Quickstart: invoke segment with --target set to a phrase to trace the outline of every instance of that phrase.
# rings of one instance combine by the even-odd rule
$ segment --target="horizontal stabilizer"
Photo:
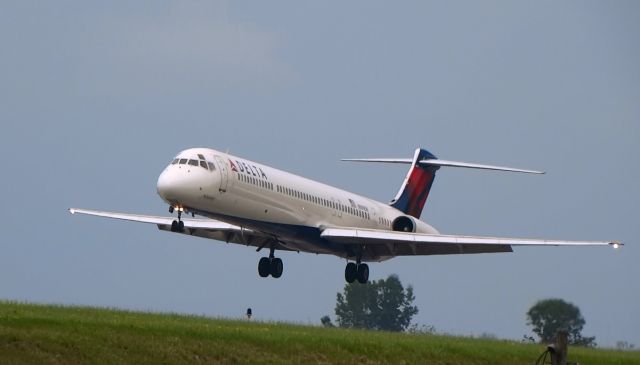
[[[462,162],[450,161],[438,159],[427,159],[419,161],[419,164],[424,165],[438,166],[457,167],[470,168],[503,171],[516,172],[538,174],[544,174],[545,172],[541,171],[522,169],[507,167],[490,165],[478,164]]]
[[[418,162],[418,164],[424,166],[435,166],[456,167],[480,169],[515,172],[538,174],[542,174],[546,173],[542,171],[522,169],[500,166],[452,161],[437,159],[423,159]],[[406,158],[359,158],[357,159],[343,159],[340,161],[361,162],[395,163],[402,164],[411,164],[414,159]]]
[[[406,158],[351,158],[347,159],[341,159],[341,161],[356,162],[373,162],[388,163],[411,164],[413,160],[414,159]]]

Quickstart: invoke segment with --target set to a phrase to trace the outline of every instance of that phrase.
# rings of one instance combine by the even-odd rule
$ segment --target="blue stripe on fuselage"
[[[238,226],[261,232],[273,236],[279,241],[293,245],[295,248],[284,246],[290,249],[314,253],[325,253],[343,256],[347,253],[351,253],[349,249],[343,245],[330,242],[320,237],[321,230],[316,227],[288,224],[268,222],[214,213],[202,211],[195,209],[186,208],[186,209],[199,215],[214,219]]]

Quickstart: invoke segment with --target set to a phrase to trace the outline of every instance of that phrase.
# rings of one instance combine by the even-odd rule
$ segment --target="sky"
[[[583,335],[595,336],[599,345],[612,346],[621,339],[640,346],[640,275],[638,166],[640,127],[640,3],[633,1],[540,1],[344,2],[148,1],[80,2],[3,1],[0,5],[0,150],[6,161],[0,185],[4,198],[0,218],[4,227],[0,245],[0,299],[185,313],[238,318],[251,306],[256,319],[318,324],[323,315],[334,315],[336,294],[344,289],[344,260],[335,257],[282,252],[285,268],[282,279],[258,278],[257,263],[262,254],[251,248],[164,232],[151,225],[68,215],[69,206],[164,216],[168,210],[155,191],[157,176],[179,151],[191,147],[212,147],[386,202],[394,196],[406,172],[406,166],[343,163],[345,157],[410,157],[417,146],[426,148],[440,158],[545,170],[544,176],[444,168],[439,171],[421,218],[444,233],[587,240],[619,240],[627,245],[620,250],[598,247],[564,248],[517,248],[510,254],[403,257],[369,265],[373,281],[396,273],[404,284],[413,286],[419,311],[413,322],[434,326],[438,332],[475,336],[486,334],[517,340],[531,333],[524,314],[539,299],[558,297],[578,305],[586,321]]]

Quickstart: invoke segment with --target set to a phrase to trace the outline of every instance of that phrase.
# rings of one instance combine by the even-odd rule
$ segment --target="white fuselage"
[[[320,236],[321,230],[327,227],[350,227],[392,230],[392,221],[405,214],[389,205],[343,190],[248,160],[207,148],[193,148],[181,152],[176,158],[158,177],[157,191],[161,198],[173,207],[272,235],[277,239],[286,240],[292,250],[320,253],[329,253],[344,257],[348,256],[341,247],[325,242]],[[435,228],[415,218],[415,232],[437,234]],[[365,257],[364,260],[379,260],[387,257]]]

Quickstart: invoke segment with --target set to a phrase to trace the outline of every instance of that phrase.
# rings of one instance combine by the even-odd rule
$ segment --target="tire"
[[[271,261],[270,270],[271,276],[275,278],[280,278],[283,272],[283,261],[279,258],[273,258]]]
[[[269,258],[266,257],[262,257],[259,261],[258,268],[258,272],[260,277],[265,277],[269,276],[270,272],[270,262]]]
[[[368,282],[369,274],[369,269],[367,264],[359,264],[357,270],[357,279],[359,283],[364,284]]]
[[[171,228],[171,232],[177,232],[178,228],[178,223],[175,219],[173,222],[172,220]]]
[[[185,231],[184,227],[184,223],[183,221],[179,221],[178,224],[178,232],[183,233]]]
[[[357,265],[352,262],[348,262],[345,268],[345,279],[347,283],[352,283],[356,280],[357,272]]]

